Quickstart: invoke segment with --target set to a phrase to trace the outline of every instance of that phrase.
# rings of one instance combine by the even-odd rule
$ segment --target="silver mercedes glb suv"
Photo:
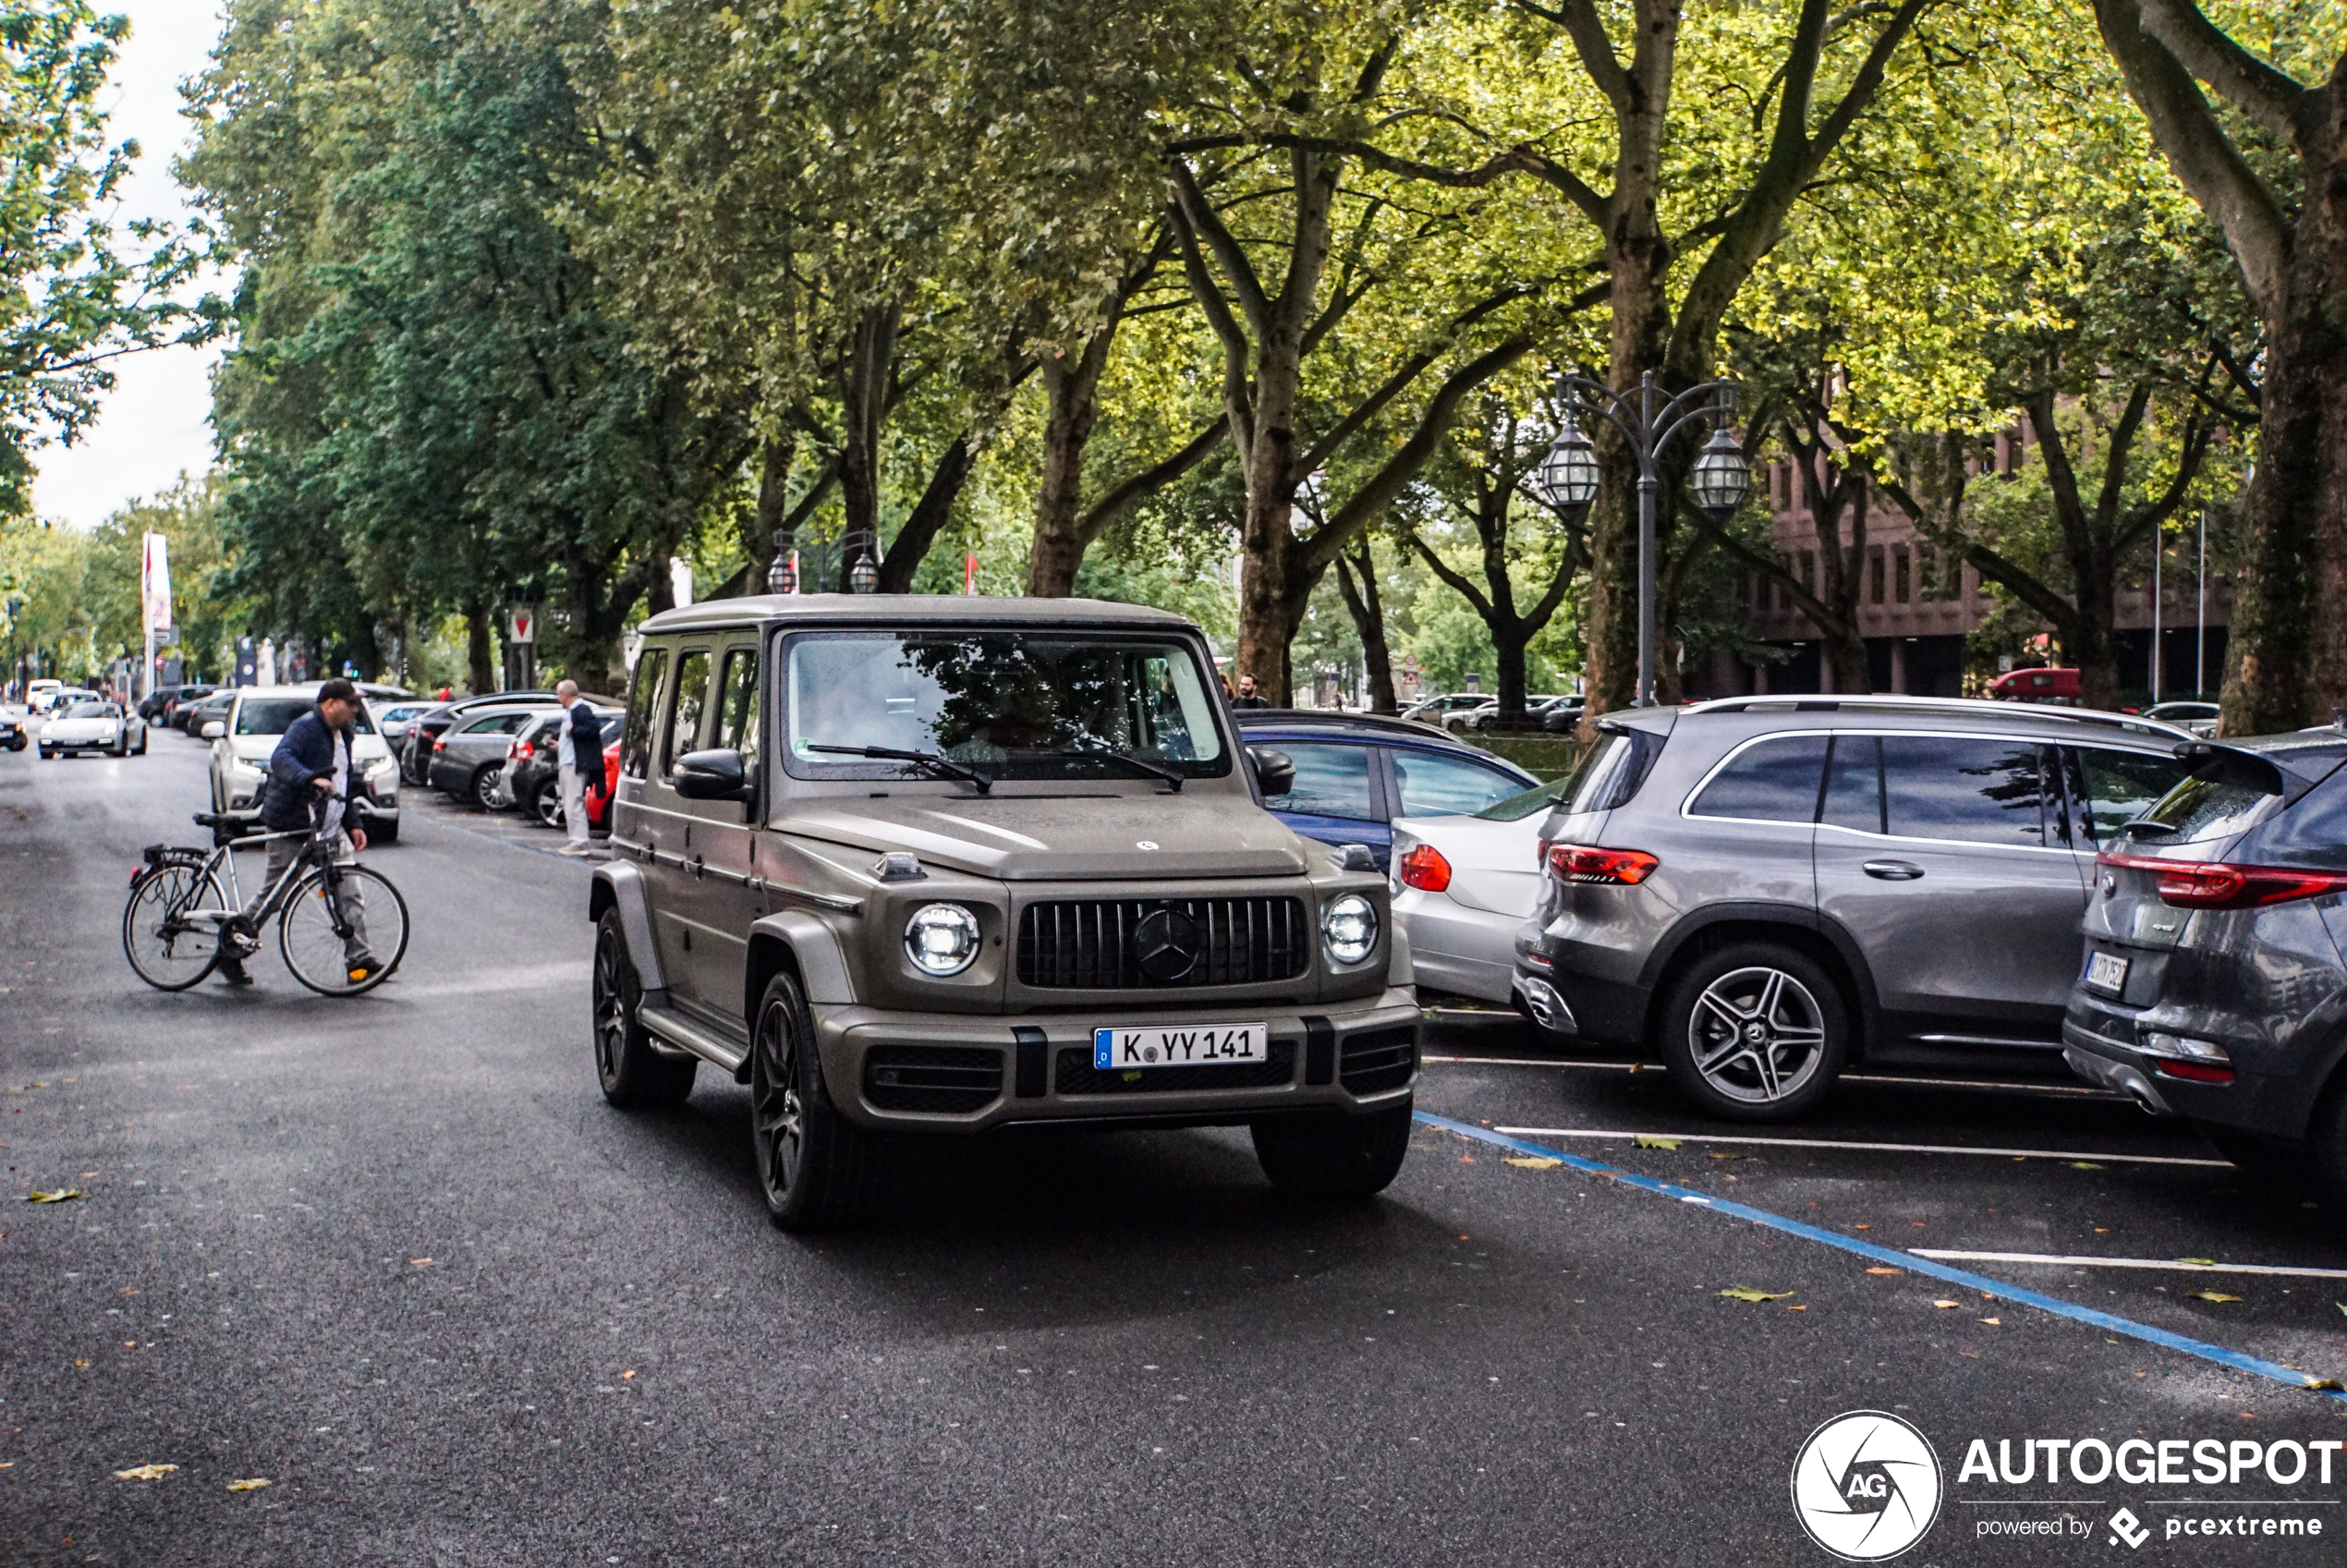
[[[774,1222],[792,1230],[845,1219],[886,1155],[885,1135],[968,1134],[1016,1123],[1248,1126],[1267,1176],[1289,1191],[1362,1197],[1391,1182],[1407,1149],[1417,1052],[1410,959],[1373,858],[1362,845],[1335,848],[1299,836],[1260,804],[1293,782],[1292,761],[1240,743],[1199,630],[1175,614],[1086,601],[876,595],[727,598],[646,621],[624,721],[610,862],[592,881],[594,1054],[604,1096],[619,1106],[675,1104],[704,1062],[750,1088],[756,1167]]]
[[[2060,1050],[2061,1015],[2082,956],[2080,924],[2100,845],[2183,776],[2173,748],[2194,737],[2172,726],[2110,713],[1982,701],[1894,698],[1744,698],[1610,714],[1541,832],[1542,901],[1518,938],[1514,987],[1523,1009],[1548,1030],[1630,1045],[1659,1056],[1691,1099],[1714,1114],[1742,1120],[1792,1119],[1816,1106],[1845,1066],[1870,1056],[1946,1061],[1948,1052]]]

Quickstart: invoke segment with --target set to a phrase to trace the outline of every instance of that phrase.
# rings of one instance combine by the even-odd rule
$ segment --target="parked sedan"
[[[39,735],[39,755],[46,760],[67,753],[103,751],[116,756],[143,755],[147,748],[147,724],[134,711],[127,711],[121,704],[106,699],[87,699],[54,708]]]
[[[2086,952],[2063,1024],[2066,1061],[2083,1079],[2129,1094],[2147,1109],[2193,1120],[2223,1154],[2256,1173],[2295,1174],[2309,1164],[2333,1203],[2347,1203],[2347,733],[2329,728],[2222,746],[2205,742],[2178,748],[2190,775],[2111,841],[2100,859],[2084,925]]]
[[[1472,814],[1396,819],[1392,824],[1395,893],[1392,910],[1409,938],[1417,986],[1501,1003],[1512,1003],[1516,937],[1538,904],[1543,870],[1539,828],[1568,785],[1560,781],[1521,793]]]
[[[14,752],[21,752],[30,743],[26,731],[27,721],[20,711],[0,706],[0,748]]]
[[[434,739],[426,782],[433,788],[485,809],[499,809],[504,803],[503,782],[509,743],[553,710],[544,701],[523,704],[478,706],[458,713],[452,726]]]
[[[464,714],[491,708],[518,705],[553,706],[556,699],[551,690],[517,690],[453,699],[410,720],[401,753],[403,776],[412,784],[428,784],[436,744],[443,735],[460,723]],[[590,697],[590,701],[603,701]],[[607,706],[620,705],[604,701]]]
[[[411,723],[417,719],[438,711],[443,705],[432,701],[395,700],[392,701],[371,701],[369,707],[378,730],[395,755],[403,749]]]
[[[2157,704],[2146,711],[2145,716],[2181,726],[2201,738],[2214,738],[2222,713],[2219,704],[2197,700],[2179,700]]]
[[[1392,818],[1469,813],[1520,794],[1539,781],[1512,763],[1413,722],[1362,714],[1257,709],[1234,713],[1246,744],[1277,749],[1295,764],[1292,791],[1265,804],[1296,832],[1332,845],[1359,844],[1368,846],[1380,869],[1389,868]]]
[[[207,723],[225,721],[239,688],[231,687],[219,690],[190,703],[183,703],[175,711],[172,722],[191,738],[201,738],[203,727]]]
[[[529,726],[511,738],[502,789],[508,801],[543,826],[559,830],[566,825],[560,791],[562,710],[541,711]],[[597,748],[618,738],[624,711],[617,709],[597,709],[602,732]]]
[[[315,707],[318,683],[300,686],[237,688],[225,719],[206,721],[201,735],[212,742],[211,783],[213,811],[223,813],[247,811],[255,806],[278,741],[296,719]],[[355,714],[350,762],[353,792],[366,801],[366,830],[371,843],[395,843],[399,833],[398,777],[395,761],[362,703]]]

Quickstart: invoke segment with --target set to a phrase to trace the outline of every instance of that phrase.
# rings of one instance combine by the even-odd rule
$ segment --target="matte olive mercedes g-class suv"
[[[592,881],[594,1051],[604,1096],[622,1108],[681,1101],[704,1061],[751,1087],[757,1171],[774,1222],[795,1230],[845,1220],[869,1188],[891,1134],[973,1133],[1015,1123],[1249,1126],[1263,1170],[1278,1187],[1318,1196],[1367,1196],[1392,1181],[1406,1149],[1418,1054],[1409,954],[1389,913],[1389,888],[1365,851],[1303,839],[1260,806],[1293,776],[1284,757],[1241,747],[1198,628],[1170,613],[1088,601],[891,596],[734,598],[665,613],[645,623],[626,718],[611,849]]]

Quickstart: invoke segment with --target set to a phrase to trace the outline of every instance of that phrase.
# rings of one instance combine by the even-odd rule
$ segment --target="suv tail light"
[[[1634,885],[1643,881],[1660,864],[1659,858],[1643,851],[1563,844],[1551,845],[1547,857],[1548,869],[1563,881],[1575,883]]]
[[[1399,869],[1400,881],[1407,887],[1433,893],[1446,892],[1453,873],[1446,858],[1430,845],[1420,844],[1401,858]]]
[[[2097,857],[2100,865],[2146,871],[2155,876],[2155,888],[2162,902],[2178,908],[2251,909],[2347,890],[2347,875],[2310,870],[2177,860],[2132,855],[2104,854]]]
[[[518,762],[525,762],[530,760],[534,754],[534,748],[529,741],[517,739],[509,743],[508,760]]]
[[[444,734],[434,738],[433,743],[433,749],[435,753],[444,751],[447,744],[447,738]]]

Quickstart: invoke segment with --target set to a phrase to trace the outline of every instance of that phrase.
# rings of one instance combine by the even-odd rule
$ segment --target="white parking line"
[[[2029,1092],[2095,1099],[2123,1102],[2127,1097],[2088,1087],[2034,1082],[2024,1083],[1844,1073],[1839,1081],[1851,1083]],[[1621,1072],[1664,1070],[1651,1064],[1574,1060],[1499,1058],[1478,1056],[1425,1054],[1421,1063],[1433,1064],[1590,1069]]]
[[[2171,1270],[2196,1273],[2219,1273],[2294,1277],[2347,1279],[2347,1270],[2289,1266],[2222,1263],[2204,1264],[2180,1259],[2120,1258],[2085,1256],[2047,1255],[2009,1252],[1927,1249],[1909,1249],[1915,1256],[1946,1261],[2015,1263],[2073,1267]]]
[[[1628,1140],[1642,1138],[1668,1138],[1696,1143],[2051,1160],[2101,1163],[2124,1163],[2232,1169],[2230,1161],[2221,1160],[2099,1152],[1797,1138],[1720,1136],[1701,1133],[1651,1132],[1549,1127],[1502,1126],[1492,1130],[1514,1136],[1575,1137]]]

